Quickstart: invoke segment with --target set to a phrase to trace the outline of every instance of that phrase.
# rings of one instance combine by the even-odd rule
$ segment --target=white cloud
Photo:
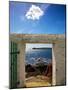
[[[35,20],[39,20],[41,16],[43,16],[44,13],[39,6],[33,5],[29,8],[29,9],[25,16],[26,16],[27,19]]]

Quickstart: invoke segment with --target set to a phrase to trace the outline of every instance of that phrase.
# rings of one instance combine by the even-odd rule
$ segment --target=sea
[[[52,62],[52,48],[47,48],[43,49],[34,49],[26,51],[26,55],[25,60],[26,58],[25,63],[28,64],[36,64],[37,61],[41,59],[41,60],[45,62],[50,63]]]

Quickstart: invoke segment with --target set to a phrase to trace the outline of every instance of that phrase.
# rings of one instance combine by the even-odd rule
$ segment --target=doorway
[[[25,56],[25,77],[26,87],[36,87],[47,86],[51,86],[52,84],[52,44],[40,44],[42,43],[36,44],[38,43],[31,44],[27,43],[26,45]]]

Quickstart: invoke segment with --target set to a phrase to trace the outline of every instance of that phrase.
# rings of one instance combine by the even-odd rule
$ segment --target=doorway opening
[[[44,44],[38,43],[40,44],[36,43],[31,43],[33,44],[27,43],[26,45],[25,60],[25,77],[26,87],[39,87],[43,86],[41,87],[46,86],[51,86],[52,84],[52,44]]]

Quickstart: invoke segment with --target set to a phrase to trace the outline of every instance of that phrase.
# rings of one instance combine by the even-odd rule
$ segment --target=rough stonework
[[[23,80],[25,84],[25,73],[24,75],[25,71],[25,62],[24,64],[25,56],[25,47],[26,43],[43,43],[47,44],[48,43],[53,44],[53,64],[52,62],[53,66],[53,72],[52,73],[53,77],[52,75],[53,80],[52,78],[53,85],[65,85],[65,61],[66,63],[65,58],[65,35],[61,34],[63,35],[59,35],[55,34],[57,35],[53,34],[55,35],[43,34],[44,35],[38,34],[34,35],[30,34],[11,34],[10,37],[10,41],[16,42],[18,44],[18,48],[20,51],[20,53],[18,57],[18,62],[17,60],[18,64],[18,68],[17,66],[18,70],[18,78],[20,82],[20,87],[24,87],[22,85]]]

